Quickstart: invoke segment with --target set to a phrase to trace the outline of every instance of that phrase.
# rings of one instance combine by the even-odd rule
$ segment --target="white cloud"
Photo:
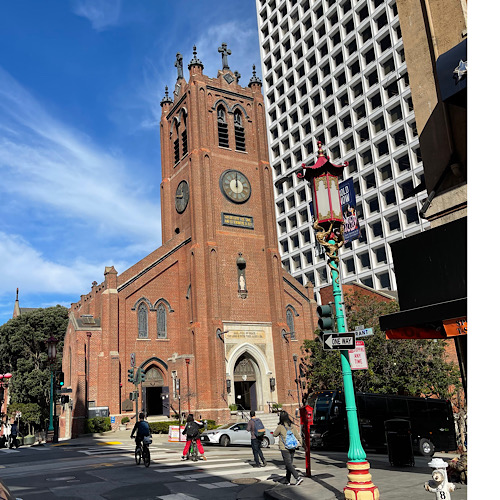
[[[2,281],[0,294],[11,294],[17,288],[34,293],[44,293],[75,294],[75,299],[86,290],[90,290],[90,285],[94,280],[102,282],[105,265],[110,265],[110,263],[90,263],[80,259],[67,265],[51,261],[34,248],[22,237],[18,235],[10,235],[0,231],[0,274]],[[125,270],[127,264],[123,262],[112,263],[119,272]]]
[[[127,159],[110,150],[106,150],[94,144],[90,138],[70,126],[51,117],[35,99],[7,73],[0,68],[0,126],[5,132],[0,140],[0,172],[3,180],[0,186],[0,195],[26,200],[28,205],[36,204],[40,209],[46,209],[64,218],[74,218],[83,224],[111,235],[129,234],[133,237],[149,242],[151,248],[159,239],[160,230],[159,213],[159,203],[153,203],[145,197],[151,187],[140,183],[142,165],[130,164]],[[36,120],[26,120],[24,110],[28,108]]]
[[[101,31],[109,27],[117,24],[120,16],[121,8],[121,0],[77,0],[75,3],[74,10],[75,14],[88,19],[96,31]]]

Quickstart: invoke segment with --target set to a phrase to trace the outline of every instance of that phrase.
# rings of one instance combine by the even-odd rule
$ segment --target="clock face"
[[[179,183],[179,184],[176,190],[175,208],[178,213],[183,213],[186,208],[188,204],[189,198],[189,187],[187,182],[184,180]]]
[[[236,170],[227,170],[220,176],[220,187],[222,192],[226,198],[234,203],[244,203],[250,198],[251,192],[251,186],[249,181],[245,175]]]

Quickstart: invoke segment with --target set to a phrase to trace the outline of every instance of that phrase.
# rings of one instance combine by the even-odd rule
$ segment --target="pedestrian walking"
[[[303,482],[303,478],[299,477],[299,475],[293,464],[294,455],[297,448],[300,446],[301,438],[300,434],[296,427],[292,423],[288,414],[286,411],[281,411],[279,419],[279,424],[273,434],[275,439],[278,439],[279,448],[281,452],[286,468],[286,479],[285,484],[290,485],[291,477],[293,475],[296,481],[295,485],[297,486]]]
[[[10,441],[9,448],[12,449],[14,445],[17,449],[19,445],[19,443],[17,438],[18,434],[18,425],[16,421],[14,421],[11,426],[10,433]]]
[[[8,420],[6,420],[2,425],[2,438],[1,447],[8,447],[10,442],[10,428],[11,428],[10,424]]]
[[[200,455],[203,460],[207,460],[207,458],[204,454],[204,449],[201,443],[200,435],[200,430],[206,425],[201,421],[194,420],[194,414],[189,414],[187,418],[187,422],[185,427],[181,434],[186,434],[186,443],[181,459],[183,460],[187,460],[189,451],[192,441],[196,441],[197,448]]]
[[[263,437],[265,433],[265,428],[261,420],[255,416],[255,411],[251,410],[250,413],[250,419],[247,425],[247,429],[246,430],[250,432],[252,450],[256,467],[265,467],[267,463],[264,457],[261,447]]]

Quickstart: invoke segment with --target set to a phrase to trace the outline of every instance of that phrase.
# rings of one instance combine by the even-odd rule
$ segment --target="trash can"
[[[386,439],[388,452],[388,456],[391,466],[414,466],[414,457],[412,443],[411,426],[409,421],[402,419],[392,419],[384,422],[386,434]]]

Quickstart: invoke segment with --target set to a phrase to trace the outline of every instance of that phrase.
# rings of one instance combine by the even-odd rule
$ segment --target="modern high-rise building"
[[[419,211],[426,196],[422,162],[398,14],[395,0],[256,0],[270,159],[273,172],[279,244],[283,266],[301,283],[312,282],[316,292],[332,280],[325,257],[316,244],[309,207],[311,197],[310,188],[295,175],[303,162],[310,166],[316,161],[318,139],[322,142],[332,163],[350,162],[344,170],[344,178],[353,177],[361,232],[360,238],[341,248],[341,271],[344,284],[355,281],[379,290],[396,290],[390,243],[425,230],[430,224],[419,217]]]

